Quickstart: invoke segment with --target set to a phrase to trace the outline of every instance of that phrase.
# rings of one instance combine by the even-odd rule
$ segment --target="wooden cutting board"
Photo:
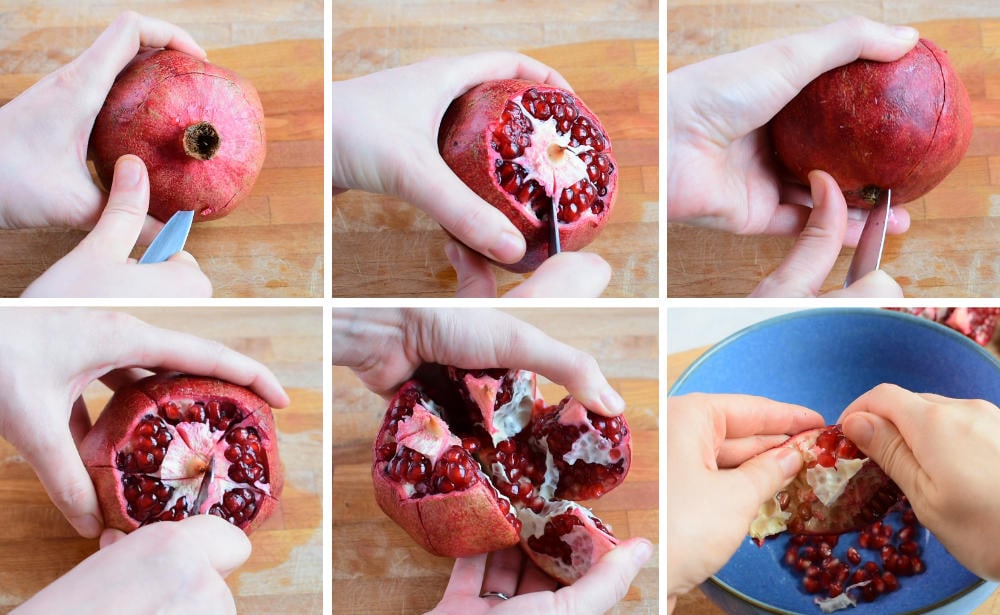
[[[248,199],[226,218],[194,225],[186,245],[213,284],[215,297],[320,297],[323,293],[323,43],[321,39],[283,40],[207,50],[211,61],[233,70],[249,79],[258,89],[265,112],[268,149],[263,168]],[[0,296],[18,296],[26,286],[77,244],[85,232],[60,229],[29,229],[0,232]],[[49,55],[27,51],[23,42],[16,42],[0,49],[0,66],[13,68],[0,76],[0,104],[6,103],[53,68]],[[81,36],[96,37],[92,27],[80,32],[56,23],[27,30],[25,37],[46,42],[48,52],[68,61],[73,56],[52,49],[59,46],[59,34],[75,44]],[[142,256],[143,248],[133,250],[133,257]]]
[[[890,23],[906,23],[918,28],[922,35],[945,49],[970,93],[975,128],[970,148],[962,163],[932,192],[906,206],[913,221],[907,234],[887,237],[882,267],[900,283],[907,297],[983,297],[1000,295],[1000,264],[997,237],[1000,232],[1000,86],[1000,9],[994,2],[976,1],[965,3],[910,3],[892,0],[880,3],[850,3],[834,7],[826,2],[785,3],[781,2],[672,2],[668,11],[668,69],[818,26],[857,12]],[[668,227],[668,296],[746,296],[788,253],[793,239],[764,236],[740,237],[721,232],[670,223]],[[823,287],[824,292],[841,287],[854,249],[845,248]]]
[[[630,296],[649,297],[658,295],[658,115],[657,40],[605,40],[528,49],[524,52],[558,69],[603,123],[610,136],[619,165],[619,191],[615,209],[600,236],[585,249],[601,255],[612,267],[613,275],[605,296]],[[442,250],[448,237],[429,216],[398,199],[351,190],[333,198],[333,296],[450,296],[456,291],[456,277]],[[496,268],[499,287],[504,293],[525,277]],[[362,75],[365,71],[341,63],[335,70],[335,79]]]
[[[673,615],[726,615],[726,612],[709,599],[699,588],[686,594],[679,596]],[[692,363],[711,347],[704,347],[686,351],[668,354],[667,359],[667,381],[666,385],[669,389]],[[974,611],[969,615],[993,615],[1000,612],[1000,589]],[[1000,349],[996,337],[988,349],[996,356],[1000,357]]]
[[[287,389],[292,405],[275,413],[286,483],[279,508],[251,537],[253,550],[250,560],[226,579],[241,614],[318,613],[322,612],[322,500],[323,494],[322,459],[328,449],[323,446],[322,381],[322,315],[320,309],[205,308],[125,309],[150,324],[213,338],[268,365]],[[0,540],[0,613],[9,611],[97,550],[97,541],[80,538],[52,504],[29,465],[6,440],[0,439],[0,524],[4,528]],[[109,391],[98,383],[90,386],[84,394],[93,419],[97,416],[109,397]]]
[[[425,613],[442,597],[454,560],[428,555],[381,511],[375,501],[371,481],[371,446],[388,403],[366,389],[348,368],[333,367],[333,447],[333,613],[348,615],[404,615]],[[633,433],[633,461],[627,481],[604,497],[588,504],[620,537],[641,536],[658,543],[658,436],[657,335],[655,310],[562,310],[512,311],[515,315],[536,325],[554,337],[597,356],[606,376],[627,401],[626,415]],[[637,615],[658,613],[658,563],[655,554],[633,583],[625,599],[611,613]],[[566,393],[561,387],[545,383],[542,390],[550,404]]]

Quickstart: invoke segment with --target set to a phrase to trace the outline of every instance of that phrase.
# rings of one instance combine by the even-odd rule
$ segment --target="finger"
[[[197,261],[193,255],[185,250],[181,250],[168,258],[166,261],[193,265],[201,269]]]
[[[716,457],[718,468],[732,468],[740,465],[749,459],[763,452],[780,445],[789,439],[787,435],[760,435],[733,439],[727,438],[722,444]]]
[[[456,73],[462,76],[464,89],[460,87],[458,91],[464,92],[478,84],[488,80],[505,79],[524,79],[548,84],[572,91],[571,86],[560,73],[551,67],[535,59],[520,53],[510,52],[485,52],[454,58],[448,58],[449,62],[458,63],[455,67]]]
[[[751,295],[758,297],[781,296],[792,297],[815,296],[832,269],[843,244],[847,221],[846,201],[839,187],[829,174],[821,171],[814,171],[809,174],[814,204],[807,222],[789,254],[776,270],[764,279]]]
[[[803,406],[781,402],[758,396],[734,394],[720,394],[716,395],[704,395],[702,404],[709,406],[713,412],[725,414],[725,438],[739,438],[761,435],[793,435],[811,428],[823,426],[825,422],[820,414]]]
[[[156,236],[164,227],[164,223],[151,216],[147,215],[141,231],[139,235],[139,244],[148,246]]]
[[[519,578],[521,574],[524,557],[523,552],[519,546],[513,547],[493,552],[488,558],[481,589],[481,593],[492,592],[499,592],[511,597],[517,592]]]
[[[457,558],[454,565],[452,573],[442,598],[453,596],[464,598],[468,596],[478,596],[481,591],[488,554],[484,553],[472,556]]]
[[[75,401],[70,414],[69,423],[69,428],[75,444],[78,446],[90,430],[92,425],[86,404],[82,397],[78,397]]]
[[[516,592],[519,595],[541,592],[552,592],[558,589],[559,583],[542,570],[532,561],[528,558],[524,558],[524,567]]]
[[[122,368],[111,371],[98,378],[102,383],[112,391],[116,391],[121,388],[129,385],[153,374],[155,372],[141,368]]]
[[[101,532],[99,539],[99,549],[103,549],[114,544],[126,536],[126,533],[120,530],[109,528],[107,528]]]
[[[900,298],[904,296],[902,288],[892,277],[883,270],[879,269],[868,273],[846,288],[833,291],[824,295],[824,297],[873,297]]]
[[[445,246],[445,253],[456,273],[457,279],[456,297],[482,297],[491,298],[496,297],[496,280],[492,269],[487,260],[480,255],[466,248],[457,242],[453,241],[448,241]]]
[[[732,501],[752,506],[752,510],[745,511],[749,514],[756,510],[759,504],[766,501],[791,481],[802,466],[803,462],[801,455],[798,451],[790,448],[780,447],[765,452],[748,460],[737,468],[723,471],[719,474],[724,480],[726,492],[732,494]]]
[[[893,423],[880,416],[865,412],[856,412],[844,419],[843,427],[844,435],[856,444],[861,451],[869,457],[890,476],[905,493],[914,495],[920,493],[920,484],[928,478],[903,436]]]
[[[87,538],[97,538],[103,527],[103,521],[92,481],[80,457],[69,429],[61,429],[54,427],[44,435],[39,434],[36,440],[22,451],[27,461],[33,468],[50,498],[79,534]]]
[[[116,161],[113,181],[105,208],[93,230],[81,241],[81,245],[89,244],[93,248],[109,256],[113,259],[123,261],[127,259],[138,238],[140,232],[146,220],[149,198],[149,183],[146,168],[142,160],[133,155],[124,155]]]
[[[249,558],[251,551],[251,544],[245,533],[234,525],[214,515],[198,514],[176,523],[200,548],[212,567],[224,577],[241,565]]]
[[[804,227],[811,213],[812,198],[797,198],[793,195],[797,192],[792,188],[783,188],[780,198],[780,202],[763,232],[770,235],[797,236]],[[848,207],[848,218],[843,247],[856,247],[870,210],[853,207]],[[891,207],[887,234],[894,235],[904,234],[909,228],[911,223],[910,214],[903,205]],[[807,194],[805,188],[796,184],[795,187]]]
[[[650,557],[653,551],[653,545],[644,539],[632,539],[622,543],[615,549],[607,553],[578,580],[573,585],[560,589],[555,596],[558,613],[584,613],[595,612],[602,613],[608,611],[624,597],[632,581],[638,574],[642,566]]]
[[[563,252],[545,260],[529,278],[504,295],[506,297],[576,297],[587,298],[600,296],[606,288],[611,278],[611,269],[609,264],[597,254],[585,252]]]

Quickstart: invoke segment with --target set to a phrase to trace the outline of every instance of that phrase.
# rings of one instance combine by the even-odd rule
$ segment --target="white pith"
[[[871,581],[863,581],[856,584],[850,585],[838,596],[831,598],[822,598],[818,597],[814,598],[814,603],[821,608],[822,613],[831,613],[840,610],[856,606],[857,600],[850,595],[851,591],[868,585]]]
[[[571,130],[560,135],[557,125],[557,119],[553,116],[543,122],[527,111],[522,104],[522,97],[518,96],[512,102],[519,107],[532,126],[531,145],[519,156],[511,160],[525,169],[527,173],[524,184],[533,178],[544,188],[545,194],[558,203],[564,190],[583,179],[588,179],[587,166],[580,157],[581,154],[593,150],[592,146],[579,145],[575,147],[570,146]],[[552,156],[552,152],[561,152],[561,155]],[[576,207],[573,203],[571,210],[576,213]]]
[[[867,459],[838,459],[833,468],[824,467],[818,464],[806,470],[806,481],[812,488],[817,497],[825,506],[830,507],[840,498],[851,479],[863,466]]]
[[[521,432],[529,423],[533,412],[536,394],[535,378],[530,372],[518,371],[512,386],[511,400],[495,409],[493,416],[493,424],[490,434],[495,445],[504,440]]]
[[[556,569],[562,578],[574,578],[589,565],[593,563],[594,540],[586,525],[576,525],[567,533],[559,537],[560,541],[570,545],[571,561],[568,565],[560,559],[534,551],[534,558],[544,558],[548,563],[548,567]],[[540,513],[527,509],[518,510],[518,517],[522,524],[520,535],[523,545],[531,537],[540,537],[544,534],[545,526],[549,519],[562,514],[570,513],[587,523],[585,517],[590,516],[588,510],[573,501],[557,500],[551,502],[547,502]],[[610,532],[610,526],[606,526]]]
[[[418,452],[429,459],[432,467],[446,450],[456,445],[461,446],[461,440],[451,433],[447,425],[440,416],[424,407],[420,402],[413,405],[413,414],[399,421],[396,433],[396,439],[399,444]]]
[[[577,461],[606,465],[614,464],[621,459],[621,452],[614,449],[612,442],[591,424],[587,416],[587,409],[575,399],[571,399],[564,407],[558,421],[562,425],[572,425],[581,426],[582,430],[569,451],[563,457],[566,463],[571,465]],[[613,451],[617,458],[611,459]]]

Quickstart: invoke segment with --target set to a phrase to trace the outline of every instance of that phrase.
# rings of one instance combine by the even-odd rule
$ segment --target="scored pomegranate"
[[[928,40],[922,38],[911,51],[895,62],[859,60],[827,72],[811,82],[773,118],[770,124],[772,140],[778,158],[799,181],[808,184],[807,173],[818,169],[830,173],[840,186],[850,206],[871,207],[885,189],[891,189],[893,204],[913,201],[933,189],[959,164],[971,142],[972,119],[967,91],[944,52]]]
[[[982,346],[987,346],[993,337],[1000,317],[1000,308],[980,307],[959,307],[955,308],[885,308],[890,310],[906,312],[947,326],[965,335]]]
[[[181,519],[203,513],[218,515],[249,533],[271,515],[283,488],[283,473],[278,454],[273,415],[265,401],[246,388],[215,379],[177,374],[154,375],[122,388],[115,393],[80,446],[80,454],[95,485],[106,526],[128,532],[148,523]]]
[[[591,242],[606,222],[614,205],[618,180],[617,166],[608,136],[598,119],[573,93],[555,87],[523,80],[497,80],[483,83],[471,89],[451,104],[441,123],[438,145],[445,162],[479,196],[505,214],[525,237],[527,248],[524,258],[514,265],[497,264],[512,271],[523,272],[535,270],[548,256],[552,201],[556,200],[560,244],[563,250],[579,250]]]
[[[147,166],[150,185],[149,214],[165,222],[178,210],[195,210],[195,221],[214,219],[227,215],[250,193],[263,164],[266,147],[263,111],[258,94],[252,84],[229,70],[175,50],[153,50],[138,54],[117,77],[96,120],[90,139],[90,150],[98,176],[105,187],[110,188],[115,163],[121,155],[136,154]]]
[[[535,374],[521,370],[494,369],[469,371],[452,367],[426,366],[394,396],[374,442],[372,474],[376,500],[382,509],[427,551],[441,556],[462,557],[509,547],[519,543],[529,557],[548,574],[564,584],[572,583],[618,542],[608,527],[574,500],[599,497],[624,481],[631,459],[631,437],[625,418],[595,415],[569,396],[554,406],[546,406],[537,390]]]
[[[845,437],[839,424],[804,432],[791,438],[782,445],[799,451],[803,459],[803,468],[788,486],[762,505],[757,518],[752,522],[749,533],[758,543],[768,536],[786,530],[800,534],[839,534],[857,529],[882,517],[903,495],[897,485],[871,460],[863,456],[855,444]]]

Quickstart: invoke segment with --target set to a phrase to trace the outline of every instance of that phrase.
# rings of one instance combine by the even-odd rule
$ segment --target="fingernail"
[[[844,425],[845,435],[850,432],[849,438],[859,447],[863,448],[870,444],[874,436],[874,425],[871,419],[861,414],[857,414],[848,417],[845,421]]]
[[[86,514],[73,519],[72,524],[80,534],[89,538],[98,537],[102,530],[102,524],[94,515]]]
[[[135,187],[139,182],[142,170],[141,165],[136,158],[130,157],[124,157],[118,161],[115,169],[114,182],[118,187],[127,188]]]
[[[525,248],[525,241],[523,236],[517,232],[504,231],[489,249],[489,256],[494,259],[502,262],[509,263],[515,262],[520,259],[524,252]]]
[[[653,547],[652,543],[645,539],[640,539],[636,544],[634,552],[638,560],[644,562],[649,559],[653,552]]]
[[[798,450],[779,448],[777,461],[779,468],[783,471],[784,476],[789,477],[794,476],[801,468],[803,462],[801,455]]]
[[[601,401],[607,410],[615,414],[621,414],[625,408],[625,401],[614,389],[609,386],[602,391],[600,395]]]
[[[848,219],[856,221],[867,221],[867,211],[856,207],[848,207]]]
[[[914,28],[906,26],[895,26],[891,28],[891,35],[900,40],[909,42],[915,40],[919,34]]]

